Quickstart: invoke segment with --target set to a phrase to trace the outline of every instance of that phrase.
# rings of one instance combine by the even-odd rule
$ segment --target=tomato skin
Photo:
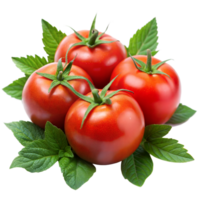
[[[69,108],[78,98],[76,95],[63,85],[59,85],[52,89],[49,94],[48,90],[53,80],[50,80],[35,73],[37,72],[46,73],[54,75],[56,74],[57,67],[57,63],[51,63],[44,66],[33,73],[29,78],[24,87],[22,95],[22,100],[25,110],[32,122],[41,127],[44,128],[47,121],[49,121],[53,124],[59,128],[64,129],[64,122],[65,116]],[[84,80],[77,79],[69,81],[70,85],[77,91],[83,94],[87,94],[90,90],[88,83]],[[87,78],[92,81],[88,74],[83,70],[77,66],[73,65],[69,74],[69,75],[73,76],[74,75],[83,76]]]
[[[158,70],[168,74],[170,78],[165,75],[160,75],[156,74],[150,75],[146,73],[142,72],[135,67],[133,62],[130,57],[124,60],[116,66],[111,76],[111,79],[120,74],[111,86],[111,90],[121,89],[121,88],[130,90],[134,92],[133,96],[139,104],[144,114],[145,120],[145,125],[156,124],[163,124],[167,122],[171,117],[177,108],[180,100],[181,91],[181,87],[179,77],[175,71],[170,65],[166,63],[160,66]],[[146,63],[147,59],[147,56],[138,55],[133,57]],[[152,57],[152,65],[156,64],[161,61],[153,57]]]
[[[70,108],[66,116],[65,121],[65,131],[68,141],[75,153],[83,159],[89,162],[97,164],[110,164],[118,162],[124,159],[132,154],[136,150],[140,143],[143,137],[144,131],[144,119],[143,114],[138,104],[128,93],[121,92],[111,97],[112,105],[106,105],[106,104],[95,107],[89,114],[86,119],[82,128],[80,130],[81,123],[84,115],[89,105],[89,103],[80,99],[75,102]],[[92,96],[90,92],[87,96]],[[108,94],[112,91],[108,91],[107,94]]]
[[[74,60],[74,64],[80,67],[86,71],[90,76],[94,82],[95,88],[102,88],[109,83],[110,77],[113,70],[116,65],[120,62],[127,57],[126,54],[126,50],[124,46],[118,41],[108,44],[101,44],[93,48],[89,48],[88,46],[78,46],[74,47],[69,51],[68,56],[68,62],[74,59],[75,56],[77,55],[76,59]],[[73,33],[62,40],[57,49],[55,54],[54,61],[58,61],[62,57],[64,62],[68,48],[75,43],[81,42],[81,40]],[[101,40],[113,41],[117,40],[106,34],[101,37]],[[86,38],[89,36],[89,31],[86,30],[77,32]]]

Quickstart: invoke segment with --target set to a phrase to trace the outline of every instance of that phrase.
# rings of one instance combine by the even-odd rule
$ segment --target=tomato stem
[[[63,75],[63,71],[60,71],[57,76],[57,78],[60,82],[61,81],[63,80],[63,76],[61,75]]]
[[[152,58],[151,54],[151,50],[149,49],[147,49],[147,61],[146,68],[147,72],[152,72],[152,61],[151,56]]]
[[[99,90],[97,89],[93,89],[92,92],[94,98],[94,102],[100,104],[102,103],[102,100],[99,94]]]
[[[94,45],[96,40],[98,36],[98,31],[95,29],[93,29],[92,32],[92,34],[90,38],[89,39],[88,43],[91,47],[92,46]]]

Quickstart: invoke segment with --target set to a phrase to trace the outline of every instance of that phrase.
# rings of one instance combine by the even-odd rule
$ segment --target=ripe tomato
[[[128,94],[124,92],[119,92],[110,98],[112,103],[109,105],[105,104],[99,105],[92,110],[88,115],[82,127],[80,129],[84,115],[90,104],[82,99],[78,99],[70,108],[66,116],[65,121],[65,132],[70,145],[77,155],[83,159],[92,163],[99,164],[109,164],[118,162],[124,159],[132,154],[136,150],[140,143],[143,137],[144,131],[144,119],[143,114],[137,102]],[[114,91],[107,91],[106,95],[110,94],[110,93]],[[91,92],[86,96],[92,97]]]
[[[171,117],[175,111],[178,106],[180,98],[181,91],[181,87],[179,78],[177,74],[173,68],[169,64],[165,63],[160,66],[157,70],[161,73],[165,73],[168,75],[158,74],[149,74],[141,71],[136,68],[131,58],[129,57],[124,60],[116,66],[111,76],[111,79],[117,75],[119,75],[111,86],[111,89],[114,90],[121,88],[130,90],[134,92],[133,96],[139,104],[144,114],[145,120],[145,125],[154,124],[163,124],[167,122]],[[133,56],[133,57],[145,63],[147,62],[147,56],[141,55]],[[161,61],[153,57],[152,58],[152,65],[154,65],[161,62]],[[138,67],[142,67],[139,64]]]
[[[64,122],[65,116],[69,108],[78,98],[73,92],[66,87],[62,85],[58,85],[49,92],[48,91],[53,80],[50,80],[37,74],[36,72],[45,73],[55,75],[57,68],[57,63],[51,63],[44,66],[33,73],[29,78],[25,85],[23,90],[22,97],[23,104],[28,115],[32,121],[34,123],[43,128],[44,128],[47,121],[49,121],[53,124],[59,128],[64,129]],[[82,94],[87,94],[90,90],[88,83],[84,80],[80,80],[76,79],[74,80],[70,80],[69,83],[75,90]],[[74,65],[73,65],[69,74],[69,76],[83,76],[87,78],[91,81],[91,79],[87,73],[82,69]]]
[[[85,45],[73,47],[73,48],[69,50],[67,58],[69,62],[77,55],[76,60],[75,58],[74,64],[82,68],[89,74],[93,81],[95,86],[98,88],[103,88],[109,82],[111,74],[115,66],[121,61],[126,58],[126,51],[125,47],[121,43],[107,34],[103,34],[100,39],[106,41],[116,41],[112,43],[101,44],[91,48]],[[81,40],[77,37],[75,33],[73,33],[62,40],[57,49],[55,55],[54,61],[58,61],[61,58],[65,58],[67,51],[73,44],[81,42]],[[86,30],[77,32],[84,37],[87,38],[89,37],[89,31]],[[65,59],[62,60],[65,61]]]

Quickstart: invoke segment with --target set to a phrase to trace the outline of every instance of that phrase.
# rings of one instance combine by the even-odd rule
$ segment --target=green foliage
[[[173,115],[167,123],[168,124],[177,124],[182,123],[186,121],[196,113],[196,111],[192,109],[187,106],[180,104],[179,105],[177,109]]]
[[[66,151],[68,154],[72,153],[68,148],[68,143],[65,135],[62,130],[53,125],[49,122],[46,123],[44,134],[45,136],[44,138],[42,130],[31,122],[24,122],[15,122],[6,125],[16,134],[17,139],[25,146],[19,153],[19,157],[15,158],[11,165],[11,168],[18,167],[24,168],[30,172],[41,172],[49,168],[59,160],[61,153],[60,151],[63,151],[63,158]],[[27,138],[29,139],[28,143],[25,142]],[[20,131],[18,134],[18,129]],[[26,139],[25,136],[28,136]]]
[[[153,169],[153,163],[151,158],[149,154],[144,150],[142,146],[139,146],[135,152],[127,158],[126,159],[122,161],[121,166],[122,173],[125,179],[127,179],[132,183],[138,186],[142,186],[144,183],[147,177],[152,173]]]
[[[44,20],[42,20],[43,35],[43,39],[42,40],[44,45],[44,49],[48,55],[48,62],[54,62],[54,58],[56,50],[59,44],[64,37],[66,37],[66,34],[61,32],[62,31],[58,31],[56,27],[54,27],[46,21]]]
[[[157,53],[156,50],[158,44],[157,40],[158,40],[157,32],[158,33],[157,29],[157,25],[156,18],[154,18],[143,27],[136,32],[130,40],[128,50],[132,56],[135,55],[147,55],[147,54],[146,50],[149,49],[154,53],[151,54],[155,55]]]
[[[96,171],[96,168],[92,164],[87,162],[76,156],[72,158],[65,158],[65,157],[60,160],[59,163],[64,178],[66,183],[73,189],[77,189],[82,186],[85,182],[87,182]]]
[[[142,143],[145,150],[153,156],[162,160],[173,162],[188,162],[194,160],[190,154],[188,154],[186,149],[184,149],[182,144],[179,144],[177,140],[165,138],[161,138],[164,136],[168,133],[171,128],[170,126],[166,125],[150,125],[146,127],[143,143],[142,141]]]
[[[22,99],[22,92],[25,84],[28,78],[28,76],[20,78],[18,80],[12,81],[14,82],[10,84],[4,88],[3,87],[4,92],[5,92],[12,97],[20,100]]]
[[[5,124],[14,134],[14,135],[20,143],[24,146],[25,146],[31,143],[32,141],[42,139],[44,138],[44,130],[38,126],[30,122],[22,121],[17,122],[5,123]]]
[[[76,190],[89,180],[96,171],[95,165],[83,160],[73,153],[73,151],[69,145],[66,137],[63,131],[49,122],[46,123],[45,130],[30,122],[20,121],[5,124],[13,133],[16,138],[24,147],[19,153],[19,156],[14,159],[10,168],[20,167],[25,169],[30,172],[41,172],[48,169],[58,161],[65,181],[71,188]],[[153,170],[153,163],[150,154],[159,159],[172,162],[185,162],[192,161],[193,157],[184,149],[182,144],[179,144],[177,140],[164,138],[172,128],[168,125],[150,125],[145,128],[144,137],[138,149],[127,158],[121,162],[122,175],[132,183],[138,186],[142,186]],[[44,49],[48,55],[48,62],[44,57],[40,58],[38,55],[18,58],[13,56],[12,60],[21,71],[25,73],[25,77],[20,78],[2,89],[12,97],[18,99],[22,99],[22,94],[23,88],[28,78],[34,71],[51,62],[54,62],[54,58],[57,47],[66,34],[61,32],[44,20],[42,20],[43,36]],[[84,77],[76,76],[68,76],[73,62],[72,60],[64,71],[60,59],[56,75],[52,75],[39,73],[38,74],[51,80],[52,82],[49,91],[58,84],[62,84],[74,92],[78,96],[91,104],[86,113],[82,125],[88,114],[95,106],[106,103],[109,104],[108,100],[120,90],[115,91],[106,96],[106,93],[112,83],[108,84],[102,91],[100,95],[101,103],[95,103],[94,98],[88,97],[78,93],[67,81],[77,79],[83,79],[89,82],[91,90],[95,90],[93,84]],[[125,47],[127,51],[127,55],[147,55],[147,49],[150,49],[153,57],[157,52],[158,39],[157,24],[155,17],[148,23],[134,34],[129,43],[129,47]],[[184,105],[180,104],[176,111],[167,124],[178,124],[186,121],[195,114],[196,111]],[[101,44],[109,43],[114,41],[104,41],[99,39],[105,32],[96,37],[95,43],[91,45],[88,38],[84,38],[74,30],[76,35],[85,40],[70,47],[81,45],[86,45],[91,48]],[[96,17],[95,15],[90,31],[90,37],[92,37],[92,31],[95,27]],[[153,66],[155,71],[165,61]],[[58,80],[58,73],[63,72],[63,78]],[[145,64],[135,59],[132,60],[142,66]]]
[[[23,72],[28,75],[30,75],[36,70],[47,64],[47,62],[45,58],[44,57],[40,58],[39,56],[35,55],[35,57],[31,56],[23,57],[20,58],[14,57],[12,59],[16,66]]]

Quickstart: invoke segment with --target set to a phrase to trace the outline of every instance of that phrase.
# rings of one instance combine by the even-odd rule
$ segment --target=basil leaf
[[[11,168],[17,167],[21,167],[24,168],[28,171],[33,172],[40,172],[45,170],[49,168],[60,158],[64,156],[73,157],[73,153],[72,153],[71,149],[69,149],[65,134],[64,134],[62,130],[53,125],[49,122],[47,122],[45,128],[45,135],[44,139],[35,140],[26,145],[19,153],[19,157],[15,158],[11,165]],[[22,125],[18,123],[17,125],[22,129]],[[16,131],[16,128],[12,130]],[[28,124],[30,125],[28,126],[34,126],[32,125]],[[38,133],[37,131],[36,129],[36,133]],[[24,129],[23,132],[25,132]]]
[[[59,158],[58,151],[50,147],[47,141],[43,140],[36,140],[32,142],[27,146],[23,147],[13,159],[7,168],[11,170],[18,168],[22,169],[29,173],[33,174],[46,172],[56,165],[57,162]]]
[[[25,84],[29,76],[27,75],[25,76],[19,77],[19,78],[14,80],[10,83],[3,87],[2,86],[2,90],[5,94],[13,99],[15,99],[19,101],[23,100],[22,99],[22,92]]]
[[[68,34],[61,29],[51,23],[47,20],[43,18],[40,19],[41,27],[41,34],[40,39],[41,43],[42,51],[47,55],[48,63],[54,62],[54,58],[56,50],[61,41],[61,40]]]
[[[172,126],[166,125],[150,125],[145,128],[144,138],[143,139],[142,144],[146,151],[157,158],[167,161],[174,162],[185,162],[192,161],[193,159],[191,155],[187,153],[187,150],[183,148],[183,145],[178,143],[178,141],[173,139],[161,138],[164,136],[170,131],[171,127]]]
[[[21,120],[16,121],[4,122],[3,125],[10,131],[11,131],[13,137],[17,142],[20,146],[26,146],[31,142],[35,140],[42,139],[44,139],[44,130],[38,126],[29,121]]]
[[[147,55],[146,49],[150,49],[152,53],[152,56],[154,56],[154,53],[157,53],[158,44],[159,44],[158,26],[157,21],[157,17],[153,17],[152,19],[147,22],[142,27],[137,29],[135,33],[130,37],[128,46],[128,50],[132,56],[135,55]]]
[[[145,151],[141,145],[140,145],[134,153],[132,154],[127,158],[121,162],[119,164],[119,171],[122,178],[127,180],[130,183],[137,187],[144,187],[144,185],[146,185],[147,180],[151,177],[155,170],[155,160]]]
[[[197,110],[181,102],[173,115],[169,120],[169,121],[166,122],[166,124],[177,124],[182,123],[186,122],[185,123],[193,118],[194,118],[195,115],[199,113],[199,110]]]
[[[24,56],[15,56],[11,57],[11,60],[15,67],[21,71],[23,73],[29,75],[31,75],[33,72],[42,67],[48,63],[46,57],[47,56],[41,56],[37,54],[32,54],[34,55],[26,55],[26,57]]]
[[[64,157],[59,160],[57,166],[58,164],[59,171],[63,180],[64,184],[72,190],[76,191],[81,189],[82,188],[88,183],[92,180],[97,173],[97,167],[78,157],[79,156],[75,156],[72,158],[66,158]]]

